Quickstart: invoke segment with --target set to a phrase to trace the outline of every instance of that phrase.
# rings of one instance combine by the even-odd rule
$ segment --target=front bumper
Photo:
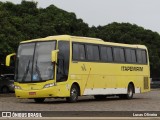
[[[17,98],[47,98],[62,97],[67,97],[71,94],[69,94],[70,92],[63,89],[60,89],[54,86],[54,87],[39,89],[41,90],[25,90],[17,89],[15,90],[15,94]]]

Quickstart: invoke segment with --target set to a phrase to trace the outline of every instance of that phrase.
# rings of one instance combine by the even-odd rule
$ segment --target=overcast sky
[[[38,7],[42,7],[44,8],[52,4],[53,4],[60,8],[69,12],[74,12],[77,16],[77,18],[81,18],[85,22],[89,24],[89,26],[95,25],[94,26],[102,25],[106,25],[113,22],[117,22],[121,23],[124,22],[128,22],[134,24],[136,24],[145,28],[145,29],[149,29],[160,33],[160,0],[29,0],[32,1],[37,1],[38,3]],[[15,3],[19,3],[22,1],[20,0],[6,0]],[[5,0],[0,0],[1,1],[7,1]]]

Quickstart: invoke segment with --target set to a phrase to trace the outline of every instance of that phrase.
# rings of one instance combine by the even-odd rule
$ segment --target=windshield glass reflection
[[[51,51],[55,50],[55,46],[56,42],[54,41],[50,41],[52,42],[42,42],[32,43],[22,44],[19,46],[17,58],[16,73],[16,81],[19,82],[27,82],[42,81],[49,80],[54,78],[54,66],[51,61]]]

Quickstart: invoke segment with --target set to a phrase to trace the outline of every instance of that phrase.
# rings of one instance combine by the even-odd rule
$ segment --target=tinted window
[[[142,55],[142,51],[139,49],[136,50],[137,57],[137,61],[138,63],[142,63],[143,62]]]
[[[105,47],[100,47],[101,59],[103,61],[107,61],[107,48]]]
[[[107,47],[103,46],[100,48],[101,52],[101,60],[104,61],[113,61],[112,51],[111,47]]]
[[[58,47],[59,51],[58,54],[58,58],[57,73],[57,82],[64,81],[68,79],[69,65],[69,55],[70,57],[69,42],[67,41],[59,41],[58,43]]]
[[[99,50],[98,46],[93,46],[94,59],[95,60],[100,60],[100,56],[99,58],[100,54],[99,56]]]
[[[142,60],[145,65],[147,62],[147,58],[146,51],[144,50],[142,50]]]
[[[119,50],[120,54],[120,62],[125,62],[125,60],[124,49],[122,48],[119,49],[120,51]]]
[[[73,60],[85,60],[85,48],[83,44],[79,44],[75,43],[77,44],[73,44]]]
[[[125,48],[126,61],[126,62],[131,63],[135,63],[136,61],[136,53],[134,49],[131,49],[127,48],[126,50]]]
[[[114,57],[114,61],[119,62],[120,61],[120,57],[119,48],[114,48],[113,51]]]
[[[126,61],[126,62],[130,62],[128,63],[132,62],[131,51],[130,49],[125,49]]]
[[[87,59],[92,61],[93,60],[99,60],[99,51],[98,46],[94,45],[86,45],[86,47]]]
[[[124,62],[125,60],[124,53],[124,49],[122,48],[114,48],[113,52],[114,54],[114,61],[117,62]]]
[[[79,51],[80,53],[79,49],[79,45],[77,44],[73,44],[73,60],[78,60],[79,58]]]
[[[89,60],[93,60],[94,56],[93,53],[93,49],[91,45],[87,45],[86,51],[87,55],[87,59]]]
[[[131,49],[131,56],[132,60],[131,61],[132,63],[136,63],[136,51],[133,49]]]
[[[111,47],[107,47],[107,53],[108,61],[113,61],[112,48]]]

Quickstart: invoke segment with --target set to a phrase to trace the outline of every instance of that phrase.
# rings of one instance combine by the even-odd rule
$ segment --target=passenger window
[[[79,49],[78,44],[73,44],[73,60],[78,60],[79,58]]]
[[[140,49],[137,49],[136,51],[137,57],[137,61],[138,63],[142,63],[143,61],[142,57],[142,53]]]
[[[94,59],[94,55],[92,45],[87,45],[86,51],[87,53],[87,59],[89,60],[93,60]]]
[[[100,47],[101,59],[103,61],[107,61],[107,48],[105,47]]]
[[[131,63],[132,62],[132,58],[131,51],[130,49],[125,49],[126,61],[126,62]]]
[[[114,61],[117,62],[125,62],[124,51],[124,49],[122,48],[114,48],[114,52],[113,50],[114,56]]]
[[[93,46],[94,59],[92,59],[96,61],[100,60],[99,51],[99,50],[98,46]]]
[[[120,62],[125,62],[125,60],[124,49],[122,48],[119,49],[120,55]]]
[[[126,50],[125,48],[126,61],[126,62],[131,63],[136,63],[136,53],[134,49],[131,49],[127,48]]]
[[[113,61],[112,50],[112,48],[107,46],[105,47],[106,46],[102,46],[100,50],[101,50],[101,59],[102,61],[106,61],[110,62]]]
[[[136,63],[136,51],[133,49],[131,49],[131,55],[132,61],[130,62],[135,63]]]
[[[108,60],[106,60],[110,62],[113,61],[112,48],[111,47],[107,47],[107,54]]]
[[[80,50],[79,55],[79,59],[81,60],[85,60],[85,49],[84,45],[81,45],[80,43],[79,48],[79,52]]]
[[[83,44],[79,44],[75,43],[73,45],[73,60],[85,60],[85,48]]]
[[[114,56],[114,60],[115,62],[119,62],[120,61],[120,57],[119,48],[114,48],[113,51]]]
[[[144,50],[142,50],[142,60],[145,65],[147,62],[147,58],[146,51]]]
[[[86,45],[86,49],[87,57],[88,60],[95,61],[99,60],[99,51],[98,46],[94,45]]]

